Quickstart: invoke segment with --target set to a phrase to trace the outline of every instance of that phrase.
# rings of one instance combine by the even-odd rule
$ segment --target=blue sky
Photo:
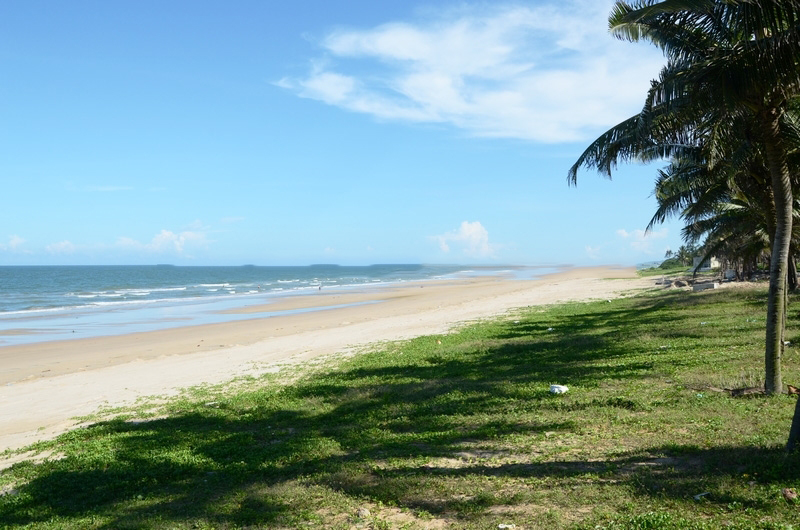
[[[577,188],[566,186],[567,169],[595,136],[639,110],[649,83],[664,61],[655,47],[616,41],[605,30],[612,1],[570,0],[518,2],[310,1],[69,1],[13,0],[0,4],[0,168],[5,198],[0,214],[0,264],[116,264],[277,265],[323,263],[633,264],[657,259],[680,246],[680,221],[669,222],[646,236],[643,231],[655,209],[652,188],[658,164],[622,166],[610,182],[592,172],[581,171]]]

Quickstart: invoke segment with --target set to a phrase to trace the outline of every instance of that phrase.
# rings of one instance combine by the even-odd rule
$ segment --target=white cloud
[[[62,241],[48,245],[45,248],[46,251],[51,254],[73,254],[77,248],[74,244],[67,240]]]
[[[588,257],[593,260],[596,260],[600,258],[600,253],[601,247],[599,246],[594,246],[586,245],[585,250]]]
[[[432,236],[435,241],[437,241],[442,252],[449,253],[452,245],[459,247],[463,254],[469,257],[477,258],[488,257],[494,257],[498,247],[489,242],[489,236],[488,232],[479,221],[470,222],[468,221],[463,221],[457,230],[448,232],[442,235]]]
[[[637,251],[647,254],[653,254],[660,251],[654,251],[653,246],[654,242],[661,239],[665,239],[669,235],[667,228],[657,231],[652,231],[646,232],[645,230],[637,229],[630,232],[624,229],[620,229],[616,231],[617,235],[629,242],[631,248]]]
[[[0,251],[6,251],[14,253],[30,253],[20,247],[25,243],[25,239],[22,238],[17,235],[12,235],[8,237],[8,241],[6,244],[0,243]]]
[[[153,239],[150,244],[151,248],[156,251],[161,251],[173,249],[178,253],[182,253],[187,242],[192,242],[203,241],[205,238],[204,234],[190,231],[185,231],[178,234],[172,232],[168,230],[161,230]]]
[[[211,230],[211,227],[205,224],[199,219],[188,224],[186,227],[187,230],[197,232],[207,232]]]
[[[8,248],[13,251],[19,249],[17,248],[25,242],[25,240],[17,235],[13,235],[9,237],[9,239]]]
[[[305,97],[378,118],[411,122],[446,123],[478,136],[515,138],[545,142],[577,141],[587,138],[637,112],[651,80],[664,62],[656,48],[617,41],[607,34],[607,17],[613,3],[593,0],[569,0],[560,2],[429,11],[427,19],[415,22],[390,22],[370,29],[332,31],[319,42],[326,58],[312,60],[309,73],[303,78],[283,78],[275,84]]]
[[[143,243],[128,237],[121,237],[117,239],[115,246],[120,248],[157,253],[168,253],[173,252],[178,254],[182,254],[190,247],[206,246],[208,243],[205,232],[188,230],[177,233],[164,229],[155,235],[149,243]]]

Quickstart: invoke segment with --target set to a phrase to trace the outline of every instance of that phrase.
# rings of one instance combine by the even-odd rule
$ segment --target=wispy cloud
[[[65,240],[60,242],[59,242],[48,245],[45,248],[46,252],[57,255],[72,254],[77,250],[77,246],[69,241]]]
[[[12,250],[17,250],[25,241],[24,239],[16,235],[13,235],[9,237],[8,248]]]
[[[128,237],[121,237],[117,239],[115,246],[119,248],[158,253],[168,253],[173,252],[178,254],[182,254],[190,247],[197,247],[206,246],[208,242],[205,232],[188,230],[177,233],[163,229],[153,237],[151,241],[143,243]]]
[[[7,243],[0,243],[0,251],[3,251],[15,253],[29,253],[22,248],[22,246],[26,240],[16,235],[10,235]]]
[[[489,234],[485,227],[478,221],[471,222],[467,221],[463,221],[458,229],[441,235],[432,236],[432,239],[437,242],[441,251],[447,253],[451,252],[451,246],[455,246],[466,256],[474,258],[486,258],[495,256],[498,246],[494,245],[489,242]]]
[[[207,236],[207,230],[198,220],[189,225],[189,229],[178,232],[163,229],[153,236],[149,241],[143,242],[127,236],[120,237],[112,244],[102,243],[76,244],[66,240],[46,245],[44,249],[47,253],[54,255],[78,255],[86,253],[105,252],[112,250],[145,254],[175,255],[185,257],[193,257],[188,253],[193,250],[206,247],[211,243]],[[0,244],[0,250],[4,246]]]
[[[587,256],[592,260],[596,260],[600,259],[600,254],[601,246],[596,246],[586,245],[585,250]]]
[[[323,56],[313,59],[305,77],[280,79],[276,84],[304,97],[386,120],[448,124],[478,136],[514,138],[544,142],[580,141],[632,114],[663,61],[653,48],[618,42],[607,34],[607,17],[612,3],[593,0],[569,0],[531,5],[477,6],[426,12],[426,18],[412,22],[391,22],[369,29],[337,29],[320,40]]]
[[[617,230],[616,233],[619,237],[629,242],[631,248],[639,252],[650,254],[663,253],[653,249],[655,241],[667,238],[669,232],[667,228],[657,231],[652,231],[646,232],[645,230],[637,229],[630,232],[624,229]]]

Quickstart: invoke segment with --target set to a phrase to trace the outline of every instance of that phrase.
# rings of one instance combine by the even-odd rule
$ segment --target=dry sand
[[[323,307],[327,309],[289,315],[117,336],[2,347],[0,355],[0,450],[18,448],[55,436],[77,425],[76,416],[88,415],[105,406],[130,404],[140,397],[175,394],[181,389],[205,383],[221,383],[242,375],[256,375],[277,370],[279,366],[300,362],[322,355],[343,352],[375,342],[398,340],[427,334],[444,333],[460,323],[499,315],[516,308],[564,301],[615,297],[625,291],[652,286],[653,280],[637,279],[633,268],[576,268],[535,280],[511,280],[504,278],[488,277],[409,284],[388,289],[360,291],[321,291],[312,295],[287,298],[269,306],[269,311]],[[259,312],[265,308],[251,307],[242,312]]]

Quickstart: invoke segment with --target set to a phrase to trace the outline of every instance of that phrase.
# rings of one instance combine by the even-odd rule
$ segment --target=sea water
[[[46,341],[113,335],[183,326],[205,324],[315,310],[311,309],[250,314],[222,313],[228,310],[269,303],[279,297],[310,293],[318,290],[374,288],[412,281],[423,281],[481,274],[513,274],[518,277],[529,277],[549,271],[543,269],[495,267],[481,268],[450,265],[381,265],[359,266],[318,265],[304,266],[155,266],[0,266],[0,346]]]

